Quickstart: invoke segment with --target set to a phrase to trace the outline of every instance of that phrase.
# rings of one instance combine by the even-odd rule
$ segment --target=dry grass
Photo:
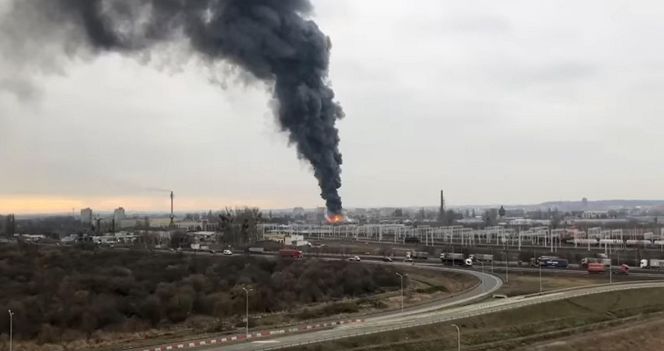
[[[553,275],[549,272],[543,271],[542,278],[542,286],[544,291],[599,284],[605,284],[609,283],[609,279],[608,274],[566,275]],[[510,272],[509,277],[509,282],[504,284],[498,292],[510,296],[524,295],[539,292],[539,273]],[[613,282],[621,282],[635,279],[629,276],[615,274],[613,277]],[[505,277],[501,273],[500,277]]]
[[[659,351],[664,350],[664,333],[661,332],[664,328],[664,315],[658,315],[643,321],[637,321],[622,325],[579,335],[533,345],[526,348],[522,348],[521,351],[531,350],[538,351],[564,351],[587,350],[617,351],[628,350],[651,351]]]
[[[592,333],[598,328],[604,330],[612,324],[624,323],[624,318],[631,316],[641,316],[664,310],[664,295],[662,289],[645,289],[588,296],[521,308],[509,311],[456,321],[462,327],[464,350],[532,350],[532,346],[544,340],[550,340],[579,333]],[[326,343],[298,349],[322,351],[341,350],[420,351],[431,350],[455,350],[456,332],[447,324],[439,324],[402,330],[402,331],[378,334]],[[566,349],[552,349],[549,351],[586,350],[581,345],[593,345],[592,339],[579,339],[579,347],[575,344]],[[625,342],[640,346],[648,336],[644,333],[645,337],[623,338]],[[615,348],[615,350],[624,350],[630,348]],[[590,350],[599,348],[586,348]],[[656,341],[651,342],[656,345]]]

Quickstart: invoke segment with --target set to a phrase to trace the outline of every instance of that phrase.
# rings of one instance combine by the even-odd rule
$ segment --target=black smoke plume
[[[74,56],[81,52],[90,53],[117,52],[125,54],[141,54],[155,51],[162,44],[184,42],[190,49],[190,53],[211,62],[224,61],[240,67],[274,86],[275,110],[281,128],[288,133],[291,142],[296,145],[298,156],[309,161],[312,166],[328,210],[332,214],[341,213],[342,206],[338,191],[341,185],[340,177],[342,158],[338,148],[339,138],[334,122],[344,116],[341,107],[334,99],[334,93],[327,81],[330,47],[330,42],[313,21],[306,19],[312,8],[309,0],[14,0],[12,7],[0,21],[18,24],[15,28],[5,25],[4,30],[27,41],[40,39],[21,32],[21,28],[28,28],[34,34],[45,38],[56,33],[63,33],[63,54]]]

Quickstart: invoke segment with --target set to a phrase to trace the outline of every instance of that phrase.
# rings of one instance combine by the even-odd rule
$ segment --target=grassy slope
[[[607,323],[613,321],[619,322],[625,317],[664,310],[664,291],[660,289],[646,289],[635,291],[629,291],[582,297],[569,300],[549,303],[457,321],[462,330],[464,350],[510,350],[543,340],[573,334],[580,330],[590,330],[607,327]],[[456,340],[455,330],[448,324],[441,324],[349,339],[301,348],[297,350],[370,350],[393,351],[414,351],[454,349]]]

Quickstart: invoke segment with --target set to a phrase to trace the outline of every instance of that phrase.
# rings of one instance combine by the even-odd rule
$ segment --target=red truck
[[[282,258],[299,259],[303,258],[303,252],[299,250],[295,249],[286,248],[284,249],[279,250],[279,256]]]

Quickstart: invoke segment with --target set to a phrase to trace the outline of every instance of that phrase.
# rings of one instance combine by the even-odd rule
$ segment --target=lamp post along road
[[[13,319],[14,313],[10,310],[8,310],[10,324],[9,343],[9,351],[12,351],[13,349]]]
[[[245,293],[246,297],[246,337],[249,338],[249,293],[251,290],[252,289],[247,289],[243,287],[242,289]]]
[[[611,246],[609,249],[609,257],[608,255],[609,261],[609,272],[610,284],[612,284],[612,257]]]
[[[509,283],[509,265],[508,267],[509,260],[509,256],[507,252],[506,251],[505,259],[506,277],[506,283]]]
[[[451,324],[451,326],[455,327],[457,331],[457,351],[460,351],[461,349],[461,335],[459,326],[455,324]]]
[[[403,285],[403,281],[404,275],[400,274],[401,273],[396,273],[396,275],[400,277],[401,295],[401,311],[403,314],[404,306],[404,296]]]
[[[542,282],[542,263],[540,262],[538,263],[539,269],[539,289],[540,295],[543,291]]]

